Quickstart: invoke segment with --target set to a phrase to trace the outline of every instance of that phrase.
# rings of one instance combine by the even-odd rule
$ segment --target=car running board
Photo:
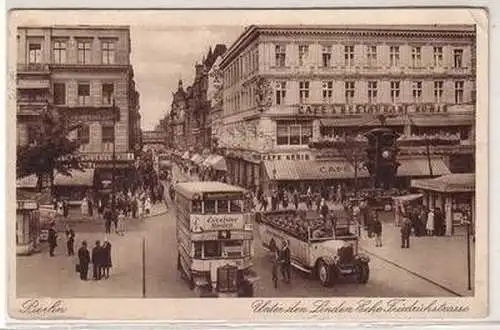
[[[291,265],[296,268],[304,272],[308,273],[312,273],[312,270],[310,269],[308,269],[293,261],[291,261]]]

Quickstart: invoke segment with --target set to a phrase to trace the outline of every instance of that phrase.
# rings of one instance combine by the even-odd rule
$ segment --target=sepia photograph
[[[427,313],[468,315],[473,307],[459,301],[472,298],[484,314],[487,301],[487,106],[477,100],[487,97],[487,84],[479,89],[479,64],[478,39],[482,37],[482,52],[487,53],[484,28],[472,20],[450,22],[441,11],[442,23],[422,13],[412,20],[391,19],[384,24],[326,19],[326,15],[339,16],[333,11],[309,11],[302,17],[293,11],[215,11],[157,11],[148,19],[148,12],[84,11],[71,19],[63,12],[39,11],[11,12],[9,28],[9,99],[12,116],[9,126],[12,184],[11,219],[15,208],[16,218],[9,226],[12,237],[10,286],[14,287],[12,313],[27,318],[48,318],[71,313],[72,300],[116,299],[116,310],[125,299],[167,299],[178,304],[176,313],[189,314],[189,300],[209,311],[213,303],[236,309],[232,302],[245,302],[245,314],[324,314],[333,319],[341,313]],[[378,11],[365,11],[364,16],[374,18]]]

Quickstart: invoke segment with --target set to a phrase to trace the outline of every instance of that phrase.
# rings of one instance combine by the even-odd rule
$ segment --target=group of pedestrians
[[[80,275],[80,279],[85,281],[88,280],[88,276],[89,264],[92,263],[93,275],[93,280],[100,280],[103,278],[107,279],[110,275],[110,269],[112,266],[111,249],[112,245],[106,238],[102,246],[99,240],[96,241],[91,253],[89,251],[87,247],[87,243],[84,239],[78,251],[78,258],[79,262],[77,265],[77,270]]]

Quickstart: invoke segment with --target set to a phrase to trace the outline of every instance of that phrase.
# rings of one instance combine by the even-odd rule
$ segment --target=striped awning
[[[356,174],[355,169],[353,165],[346,161],[295,161],[281,160],[279,161],[268,161],[264,162],[267,174],[271,180],[284,181],[307,180],[322,180],[345,179],[351,179],[357,176],[358,178],[369,177],[369,174],[366,168],[359,166]]]
[[[425,190],[437,191],[442,192],[475,192],[475,173],[455,173],[453,174],[447,175],[432,179],[426,179],[412,180],[411,185],[413,188],[417,188]]]
[[[432,168],[432,176],[438,176],[450,174],[451,172],[442,159],[436,158],[431,159],[430,164],[428,158],[419,158],[417,159],[399,160],[400,165],[398,169],[397,176],[408,176],[412,177],[419,176],[430,176],[430,168]]]

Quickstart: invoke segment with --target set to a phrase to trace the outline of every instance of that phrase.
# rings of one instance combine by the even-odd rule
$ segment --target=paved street
[[[120,297],[137,298],[142,296],[141,242],[144,236],[146,240],[146,297],[157,298],[194,297],[194,294],[180,277],[176,269],[175,215],[173,209],[169,207],[169,213],[151,218],[133,226],[129,226],[129,231],[123,236],[112,235],[110,239],[113,246],[113,265],[111,278],[97,282],[93,281],[84,282],[79,280],[78,275],[74,270],[76,259],[63,255],[64,241],[59,244],[56,257],[49,258],[47,251],[27,257],[18,257],[17,292],[20,297],[37,296],[78,297]],[[292,284],[280,283],[278,290],[273,288],[270,273],[270,258],[257,239],[255,243],[255,271],[262,277],[255,289],[255,296],[274,297],[354,296],[376,296],[380,297],[401,296],[451,296],[449,292],[443,290],[437,286],[377,258],[371,258],[371,278],[365,286],[348,281],[331,288],[324,288],[315,280],[297,271],[292,274]],[[90,230],[87,232],[77,231],[77,244],[85,239],[90,243],[105,237],[97,230]]]

